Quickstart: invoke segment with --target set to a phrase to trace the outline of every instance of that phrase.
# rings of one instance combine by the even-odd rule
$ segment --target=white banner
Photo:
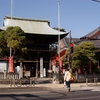
[[[40,77],[43,77],[43,58],[41,56],[40,61]]]

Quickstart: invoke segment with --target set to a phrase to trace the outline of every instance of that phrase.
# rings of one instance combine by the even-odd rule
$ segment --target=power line
[[[98,0],[93,0],[91,1],[99,2],[100,4],[100,1]]]

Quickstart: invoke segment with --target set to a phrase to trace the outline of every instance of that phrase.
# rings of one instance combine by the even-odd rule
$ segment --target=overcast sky
[[[87,34],[100,26],[100,4],[99,2],[95,2],[91,0],[59,0],[60,2],[60,28],[64,28],[66,31],[70,31],[71,30],[72,37],[75,38],[79,38]],[[49,21],[50,23],[50,27],[58,27],[58,0],[12,0],[13,1],[12,10],[12,16],[17,17],[25,18],[40,19],[45,19]],[[3,26],[3,19],[5,15],[10,16],[11,16],[11,0],[4,0],[0,0],[0,26]]]

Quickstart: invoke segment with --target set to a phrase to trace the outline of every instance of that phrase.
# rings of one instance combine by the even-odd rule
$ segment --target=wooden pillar
[[[52,70],[51,65],[51,59],[49,62],[49,70]],[[51,73],[49,73],[49,77],[51,78]]]
[[[51,59],[49,62],[49,68],[51,71]]]
[[[36,76],[38,79],[38,60],[36,63]]]

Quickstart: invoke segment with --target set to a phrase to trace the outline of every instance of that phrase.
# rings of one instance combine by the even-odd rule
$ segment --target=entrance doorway
[[[30,69],[30,75],[31,77],[35,77],[36,75],[36,64],[34,63],[32,63],[30,67],[31,71]]]
[[[24,74],[25,76],[34,77],[36,76],[36,63],[34,62],[26,62],[24,63],[25,69],[24,73],[26,74]],[[27,73],[28,73],[28,74],[27,75]]]

